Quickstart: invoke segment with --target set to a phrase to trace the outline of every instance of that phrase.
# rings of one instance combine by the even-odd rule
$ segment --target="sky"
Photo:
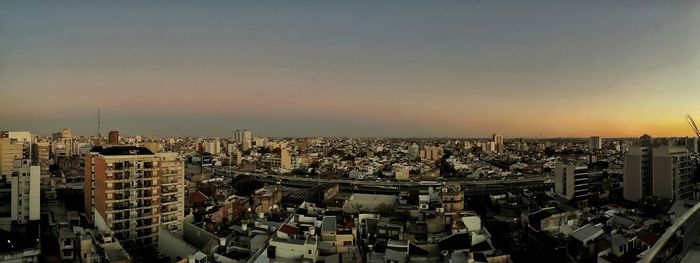
[[[507,137],[637,137],[645,133],[655,136],[691,136],[691,131],[683,116],[687,113],[700,118],[700,4],[694,1],[298,1],[0,1],[0,130],[28,130],[44,135],[68,127],[81,136],[97,134],[97,109],[101,110],[101,131],[117,130],[126,135],[165,136],[232,136],[232,130],[246,128],[260,136],[485,137],[495,132]]]

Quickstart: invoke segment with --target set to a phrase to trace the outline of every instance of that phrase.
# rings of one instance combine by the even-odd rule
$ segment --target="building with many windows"
[[[645,135],[640,140],[639,146],[630,147],[629,152],[625,155],[624,164],[623,194],[625,199],[631,201],[638,201],[644,197],[652,196],[678,200],[689,199],[693,197],[692,183],[693,167],[687,147],[663,146],[653,146],[649,136]]]
[[[14,159],[13,163],[11,176],[5,178],[5,180],[0,180],[0,229],[8,229],[12,223],[23,224],[40,219],[40,167],[32,164],[31,160],[27,159]]]
[[[602,141],[601,137],[597,136],[593,136],[589,138],[589,150],[592,151],[601,150],[602,148]]]
[[[588,196],[590,191],[588,173],[588,168],[584,166],[579,167],[568,164],[557,164],[554,169],[555,179],[555,191],[557,195],[568,200],[571,200],[584,203]]]
[[[172,154],[155,154],[145,147],[127,146],[115,146],[111,147],[94,147],[85,159],[85,180],[84,184],[86,212],[100,230],[111,234],[127,249],[132,249],[157,245],[159,228],[163,225],[176,233],[182,229],[184,184],[184,171],[183,162]]]

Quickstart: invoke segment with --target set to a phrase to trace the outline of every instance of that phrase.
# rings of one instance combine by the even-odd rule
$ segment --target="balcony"
[[[164,186],[174,186],[178,184],[178,181],[176,180],[161,180],[161,185]]]
[[[668,228],[664,234],[659,239],[649,250],[640,262],[650,263],[653,262],[695,262],[700,256],[700,222],[700,203],[697,203],[689,210],[678,218],[678,221]]]
[[[177,199],[173,199],[169,200],[164,200],[160,203],[163,205],[177,204],[175,203],[177,203]]]

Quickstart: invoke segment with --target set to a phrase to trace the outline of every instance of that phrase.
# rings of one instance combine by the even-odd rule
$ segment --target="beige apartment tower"
[[[134,249],[156,245],[158,241],[158,232],[161,225],[177,233],[182,229],[184,182],[184,169],[182,161],[172,154],[155,154],[145,147],[127,146],[115,146],[111,147],[95,147],[85,157],[85,209],[88,216],[101,231],[111,232],[126,249]]]
[[[14,160],[18,159],[22,159],[23,155],[23,144],[8,138],[0,139],[0,177],[7,178],[12,175],[13,168],[13,164]]]
[[[638,201],[644,197],[651,196],[678,200],[693,199],[693,188],[692,178],[693,170],[689,152],[686,147],[674,147],[664,146],[656,147],[637,146],[629,148],[629,152],[625,155],[624,164],[623,194],[625,199],[631,201]]]

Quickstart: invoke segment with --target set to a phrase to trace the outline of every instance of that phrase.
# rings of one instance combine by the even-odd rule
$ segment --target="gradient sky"
[[[686,136],[692,133],[683,117],[688,112],[700,119],[700,5],[695,1],[184,1],[0,1],[0,130],[27,130],[47,134],[69,126],[75,134],[96,134],[96,109],[102,109],[102,130],[118,129],[122,134],[156,136],[231,136],[231,130],[247,128],[262,136],[377,136],[482,137],[495,132],[511,137],[602,136]]]

